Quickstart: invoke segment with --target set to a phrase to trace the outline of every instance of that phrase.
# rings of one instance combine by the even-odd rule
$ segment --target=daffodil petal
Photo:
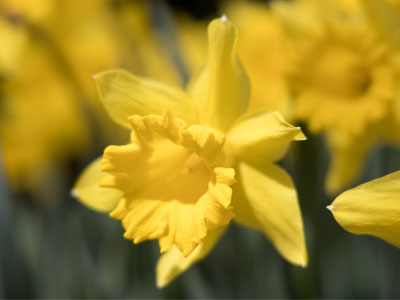
[[[102,212],[108,212],[114,209],[122,196],[122,192],[114,188],[102,187],[99,186],[99,182],[108,175],[105,173],[100,171],[100,166],[101,158],[99,158],[94,161],[84,170],[80,176],[71,192],[71,194],[81,202],[87,206],[95,210]]]
[[[231,129],[228,134],[228,140],[233,147],[235,153],[243,160],[255,163],[268,161],[269,162],[277,161],[284,156],[288,148],[290,142],[296,140],[305,140],[306,138],[299,127],[295,127],[286,122],[279,112],[274,112],[262,111],[249,114],[238,120]]]
[[[95,75],[95,79],[101,99],[106,109],[114,121],[123,126],[130,129],[130,124],[128,121],[128,117],[135,114],[141,115],[154,114],[162,114],[167,110],[171,111],[177,116],[185,120],[187,123],[192,124],[196,119],[195,111],[192,102],[182,90],[177,87],[172,86],[165,83],[146,78],[140,78],[126,71],[117,69],[108,71]]]
[[[373,134],[358,136],[348,136],[340,134],[333,134],[328,135],[328,144],[331,150],[331,160],[325,184],[326,191],[330,194],[334,194],[342,190],[348,186],[359,176],[364,159],[373,141]]]
[[[293,183],[289,175],[281,168],[273,164],[269,164],[261,168],[256,168],[245,163],[239,163],[238,185],[234,186],[233,199],[233,205],[236,213],[235,221],[255,229],[262,231],[270,240],[282,256],[292,263],[298,265],[305,266],[308,260],[301,214],[296,191]]]
[[[172,247],[169,251],[162,255],[158,261],[156,269],[157,273],[157,285],[160,289],[167,285],[179,275],[188,269],[192,265],[198,261],[204,258],[212,249],[226,229],[226,227],[221,227],[208,233],[207,237],[204,243],[200,244],[196,248],[189,256],[185,257],[182,253],[176,246]]]
[[[400,248],[400,172],[398,171],[372,181],[362,184],[339,195],[330,206],[328,206],[337,222],[346,230],[352,233],[359,234],[368,234],[380,238],[393,245]]]
[[[197,103],[200,111],[201,122],[212,127],[222,131],[226,131],[235,119],[240,115],[246,111],[248,105],[249,91],[249,82],[246,74],[235,53],[235,48],[237,36],[237,30],[236,26],[224,17],[211,22],[208,28],[208,39],[209,47],[207,63],[200,73],[189,83],[188,92]]]

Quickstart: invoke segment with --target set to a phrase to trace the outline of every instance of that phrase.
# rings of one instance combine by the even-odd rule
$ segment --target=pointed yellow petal
[[[262,111],[249,114],[238,120],[228,134],[228,140],[233,147],[235,153],[243,160],[255,163],[264,162],[271,162],[276,161],[283,157],[287,150],[290,142],[296,140],[305,140],[306,138],[299,127],[295,127],[286,122],[279,112],[272,112]]]
[[[202,259],[212,250],[214,246],[226,229],[226,227],[221,227],[214,230],[209,233],[204,243],[198,245],[196,249],[188,256],[184,257],[181,252],[177,247],[173,247],[167,252],[161,256],[157,264],[156,270],[157,272],[157,285],[160,289],[167,285],[179,275],[189,268],[193,264]]]
[[[256,168],[244,163],[239,164],[238,184],[234,186],[233,201],[234,210],[236,215],[235,220],[242,224],[259,230],[265,233],[282,256],[292,263],[298,265],[305,266],[308,260],[301,214],[298,202],[296,191],[290,176],[282,169],[274,164],[270,164],[262,168]]]
[[[131,128],[128,121],[128,117],[135,114],[141,115],[152,114],[163,114],[167,109],[179,117],[191,124],[195,121],[196,117],[192,102],[182,90],[177,87],[172,86],[165,83],[145,78],[141,78],[123,70],[111,70],[96,75],[95,78],[101,99],[106,109],[114,121],[127,128]]]
[[[380,238],[396,247],[400,247],[400,172],[398,171],[372,181],[368,182],[350,190],[346,191],[337,197],[329,207],[337,222],[346,230],[352,233],[359,234],[368,234]]]
[[[80,176],[71,192],[71,194],[81,202],[91,208],[98,211],[102,212],[106,212],[110,211],[115,208],[118,202],[122,196],[122,192],[114,188],[110,188],[100,187],[99,183],[107,174],[100,171],[100,166],[101,158],[98,158],[87,167]]]
[[[208,28],[208,39],[209,47],[207,63],[203,69],[190,83],[188,87],[188,92],[197,103],[200,111],[200,118],[202,123],[225,132],[235,119],[247,110],[249,94],[249,81],[235,53],[235,48],[237,36],[237,27],[225,18],[217,19],[211,22]]]
[[[332,134],[328,135],[328,144],[330,148],[332,157],[325,183],[326,190],[330,194],[334,194],[349,186],[359,175],[366,155],[373,141],[373,134],[369,132],[368,134],[357,136],[348,136],[340,134]]]

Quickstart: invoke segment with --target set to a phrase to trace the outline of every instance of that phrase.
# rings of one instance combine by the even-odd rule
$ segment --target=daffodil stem
[[[285,286],[286,288],[286,295],[288,299],[299,299],[300,297],[297,290],[295,281],[293,277],[293,272],[292,267],[287,261],[282,258],[280,260],[282,268]]]
[[[3,282],[2,278],[4,275],[8,276],[8,274],[2,273],[2,270],[10,269],[5,266],[11,259],[14,255],[13,247],[14,247],[12,242],[13,236],[13,228],[12,226],[13,222],[12,203],[7,183],[6,175],[4,167],[4,163],[2,151],[2,145],[0,139],[0,246],[0,284]],[[6,296],[2,293],[3,289],[0,285],[0,299]]]
[[[301,297],[314,298],[322,298],[321,285],[321,269],[319,259],[321,256],[321,240],[323,244],[324,236],[322,231],[326,221],[321,213],[322,209],[325,205],[329,204],[323,189],[324,185],[324,174],[326,174],[327,159],[323,144],[322,138],[318,136],[314,136],[306,130],[306,126],[301,126],[305,134],[308,138],[306,142],[296,144],[294,152],[294,177],[298,191],[300,204],[305,224],[305,230],[310,259],[309,265],[304,269],[299,271],[299,278],[302,278],[302,286],[306,286],[313,287],[306,290],[301,290]]]
[[[11,207],[12,203],[11,201],[7,183],[6,174],[4,166],[4,158],[3,156],[1,140],[0,141],[0,200],[1,198],[0,205],[0,226],[1,230],[0,232],[2,233],[6,232],[9,225],[11,224],[10,219],[12,214],[11,213]]]

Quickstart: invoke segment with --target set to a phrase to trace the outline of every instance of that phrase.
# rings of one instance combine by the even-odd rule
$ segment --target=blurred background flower
[[[289,3],[277,2],[275,8],[283,23],[290,37],[288,78],[293,94],[293,113],[296,119],[305,122],[312,133],[325,133],[332,158],[325,185],[329,193],[335,193],[352,184],[359,177],[366,156],[377,139],[386,137],[392,133],[397,137],[398,123],[394,113],[398,105],[399,89],[399,73],[400,69],[398,52],[375,31],[373,25],[365,14],[360,3],[354,2],[328,1],[324,2],[308,0]],[[293,15],[298,16],[305,10],[308,16],[305,22],[302,18],[292,18]],[[390,138],[386,140],[395,141],[396,138]],[[310,25],[309,18],[313,20]]]
[[[399,62],[399,1],[393,0],[290,0],[261,1],[103,0],[76,1],[36,0],[0,0],[0,297],[5,298],[400,298],[400,253],[398,249],[373,237],[352,235],[341,229],[325,206],[331,204],[335,193],[400,169],[399,143],[400,135]],[[123,68],[137,75],[156,78],[184,87],[191,75],[199,70],[207,54],[205,28],[211,19],[224,13],[238,26],[237,52],[252,82],[250,110],[259,109],[277,110],[304,129],[308,140],[297,144],[279,164],[289,172],[295,183],[303,216],[310,259],[307,269],[292,266],[283,260],[261,233],[232,225],[211,254],[162,290],[155,288],[155,263],[160,251],[156,244],[148,242],[136,246],[122,238],[123,230],[119,222],[87,209],[68,195],[73,183],[86,165],[101,154],[106,145],[127,143],[129,135],[113,123],[101,105],[92,76],[107,69]]]

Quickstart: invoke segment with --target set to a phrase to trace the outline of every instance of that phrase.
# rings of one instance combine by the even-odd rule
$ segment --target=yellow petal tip
[[[301,127],[296,127],[299,131],[295,137],[295,140],[299,141],[303,141],[308,139],[307,138],[302,131]]]
[[[162,289],[166,287],[171,281],[163,279],[157,279],[156,284],[156,288],[158,289]]]
[[[93,74],[92,77],[95,81],[98,77],[98,74]]]
[[[165,287],[165,284],[157,282],[156,285],[157,289],[161,289]]]
[[[303,260],[300,265],[302,268],[306,268],[307,266],[307,261],[305,260]]]
[[[73,189],[70,191],[70,195],[72,198],[76,198],[76,200],[79,196],[79,190],[77,189]]]
[[[226,23],[228,19],[226,15],[224,14],[223,14],[220,19],[222,19],[220,20],[224,23]]]
[[[333,211],[335,208],[335,206],[331,205],[326,206],[327,209],[331,211]]]

